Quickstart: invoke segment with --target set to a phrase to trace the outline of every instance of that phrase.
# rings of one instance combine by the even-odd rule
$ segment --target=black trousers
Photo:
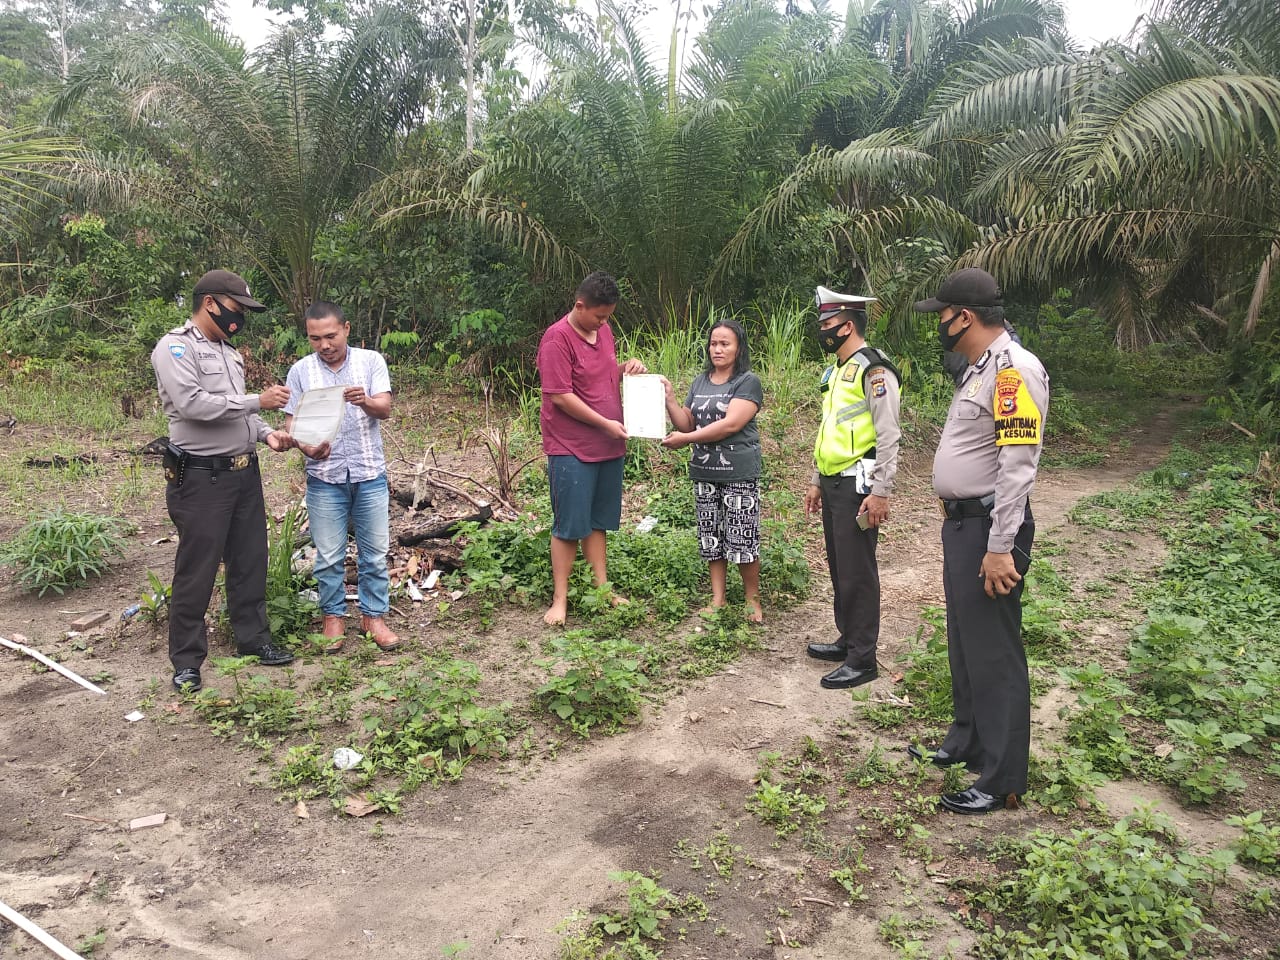
[[[219,564],[225,560],[225,587],[229,616],[239,652],[257,650],[270,641],[265,598],[268,553],[265,508],[259,468],[256,462],[241,471],[215,471],[187,468],[181,488],[171,481],[166,486],[166,505],[179,535],[169,612],[169,652],[174,671],[201,667],[208,654],[205,618]]]
[[[942,530],[948,645],[952,689],[954,720],[940,748],[982,772],[974,787],[991,794],[1022,794],[1027,787],[1030,728],[1030,694],[1027,662],[1021,638],[1021,582],[1006,596],[987,597],[980,571],[992,522],[988,516],[944,520]],[[1027,574],[1034,537],[1034,523],[1029,506],[1014,540],[1013,558],[1018,573]]]
[[[880,619],[880,584],[876,555],[879,529],[875,528],[864,531],[857,526],[856,517],[866,495],[856,492],[854,477],[821,476],[822,517],[828,566],[834,593],[834,617],[839,636],[837,644],[847,649],[845,663],[857,669],[875,668]]]

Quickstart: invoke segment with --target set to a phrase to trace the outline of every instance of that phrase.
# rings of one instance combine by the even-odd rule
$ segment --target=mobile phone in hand
[[[869,529],[869,515],[865,512],[857,514],[856,519],[856,523],[859,529],[865,531]]]

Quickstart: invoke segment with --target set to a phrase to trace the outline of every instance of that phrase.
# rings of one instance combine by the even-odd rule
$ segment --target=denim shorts
[[[575,541],[584,539],[596,530],[618,530],[620,523],[624,457],[597,462],[585,462],[572,455],[549,455],[548,468],[553,515],[552,535],[558,539]]]

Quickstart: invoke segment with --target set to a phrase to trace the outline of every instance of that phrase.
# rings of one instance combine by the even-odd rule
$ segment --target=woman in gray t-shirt
[[[675,430],[662,440],[664,448],[679,449],[692,444],[689,473],[694,486],[701,557],[709,562],[712,591],[711,610],[725,606],[727,570],[729,562],[737,563],[744,586],[748,621],[759,623],[763,618],[759,595],[761,446],[755,420],[763,399],[761,382],[750,370],[749,352],[744,330],[735,320],[720,320],[710,330],[706,349],[707,361],[704,371],[693,381],[684,404],[677,403],[671,383],[666,383],[666,408]]]

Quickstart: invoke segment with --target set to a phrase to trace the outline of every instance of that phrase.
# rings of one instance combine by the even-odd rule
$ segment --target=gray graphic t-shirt
[[[691,479],[715,482],[732,482],[759,479],[761,472],[761,449],[758,431],[754,417],[738,432],[716,443],[708,444],[693,444],[689,470]],[[758,413],[763,401],[762,384],[754,373],[747,370],[723,384],[713,384],[706,373],[698,376],[691,385],[685,404],[692,412],[695,429],[706,426],[724,418],[732,399],[744,399],[754,403]]]

